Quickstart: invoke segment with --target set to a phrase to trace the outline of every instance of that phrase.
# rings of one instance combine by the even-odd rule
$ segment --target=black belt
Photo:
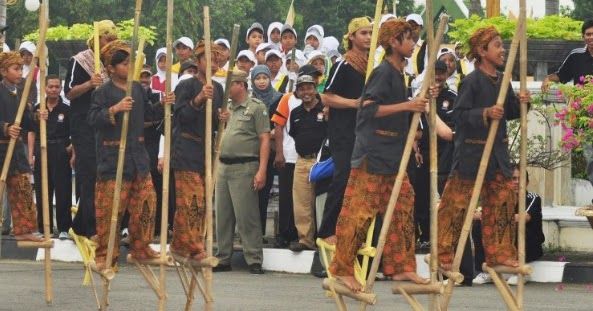
[[[301,158],[306,159],[315,159],[317,158],[317,154],[315,153],[311,153],[313,154],[303,155],[299,155]]]
[[[47,144],[59,144],[57,143],[65,144],[67,140],[64,138],[60,138],[56,139],[47,139]]]
[[[240,164],[257,161],[260,159],[257,157],[237,157],[235,158],[221,158],[219,159],[221,163],[229,165],[232,164]]]

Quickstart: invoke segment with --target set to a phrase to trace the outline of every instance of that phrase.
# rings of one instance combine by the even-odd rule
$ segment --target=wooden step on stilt
[[[489,266],[485,263],[483,263],[482,267],[484,272],[490,268],[498,273],[517,274],[529,275],[533,272],[533,268],[529,265],[525,265],[517,267],[513,267],[502,265]]]
[[[54,241],[52,240],[45,240],[40,242],[28,241],[17,241],[17,247],[20,248],[53,248],[54,246]]]
[[[208,267],[213,268],[219,265],[219,260],[217,257],[211,256],[213,257],[208,257],[201,260],[200,261],[192,259],[193,258],[188,258],[187,263],[193,267],[195,268],[198,267]]]
[[[375,305],[376,301],[376,294],[374,293],[358,292],[354,292],[347,287],[347,286],[340,282],[335,280],[331,280],[327,278],[325,278],[322,283],[322,288],[326,290],[333,290],[337,293],[341,295],[346,296],[359,301],[366,303],[370,305]]]
[[[161,257],[157,258],[143,259],[135,259],[131,254],[127,254],[126,261],[133,264],[137,263],[143,265],[151,265],[155,266],[166,265],[173,266],[175,261],[172,256],[165,256],[163,260]]]
[[[94,260],[90,260],[87,264],[87,265],[93,272],[98,274],[102,277],[108,280],[113,280],[115,276],[115,271],[112,269],[106,269],[100,270],[98,269],[95,261]]]
[[[376,252],[376,248],[368,245],[363,248],[360,248],[357,253],[357,255],[372,257],[375,257]],[[335,244],[330,244],[328,243],[324,240],[320,238],[316,239],[316,243],[319,247],[331,252],[335,252],[336,248]]]
[[[403,292],[413,295],[418,294],[444,294],[444,289],[443,284],[440,282],[425,284],[418,284],[406,282],[397,282],[392,288],[392,293],[397,295],[398,294],[403,294]]]
[[[457,272],[445,270],[440,267],[438,267],[438,272],[449,279],[453,280],[456,283],[462,283],[464,280],[464,275],[459,272]],[[430,254],[428,254],[423,258],[425,262],[426,263],[430,265]]]

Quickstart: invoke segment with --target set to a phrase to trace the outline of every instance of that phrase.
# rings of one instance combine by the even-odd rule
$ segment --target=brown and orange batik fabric
[[[8,201],[11,207],[11,213],[13,224],[14,235],[21,235],[36,232],[38,231],[37,222],[37,211],[33,201],[33,195],[28,174],[18,174],[10,176],[6,180],[8,195]]]
[[[129,223],[130,253],[135,259],[144,259],[156,257],[157,253],[148,246],[153,239],[155,220],[156,196],[150,175],[144,176],[137,176],[135,180],[122,180],[117,228],[120,227],[121,222],[124,211],[127,209],[130,215]],[[106,180],[98,180],[96,184],[95,199],[97,230],[98,240],[97,239],[96,260],[99,264],[105,262],[108,247],[113,199],[114,199],[115,179],[110,179]],[[119,238],[116,237],[114,246],[113,265],[117,262],[119,255]]]
[[[175,171],[176,210],[174,218],[173,235],[173,239],[171,245],[171,250],[178,254],[186,257],[200,254],[205,251],[203,241],[205,233],[205,184],[203,178],[199,173],[188,171]]]
[[[396,175],[383,175],[371,174],[366,171],[366,161],[360,167],[352,169],[345,193],[344,202],[337,222],[336,231],[337,239],[336,250],[330,269],[331,275],[344,276],[354,276],[354,262],[357,252],[365,240],[369,226],[377,213],[384,214],[390,198]],[[415,234],[413,218],[414,191],[406,175],[403,181],[390,226],[387,235],[382,257],[383,271],[385,275],[391,275],[416,271],[415,246]]]
[[[487,265],[501,264],[507,260],[517,260],[517,251],[514,245],[515,233],[515,223],[514,219],[516,199],[513,189],[511,178],[506,178],[501,171],[497,171],[494,180],[484,180],[481,192],[482,214],[482,236]],[[460,178],[456,171],[446,184],[438,213],[438,245],[439,259],[442,264],[449,264],[453,262],[454,252],[459,239],[473,190],[475,180]]]

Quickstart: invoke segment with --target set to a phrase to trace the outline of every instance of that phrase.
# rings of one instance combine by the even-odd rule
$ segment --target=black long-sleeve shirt
[[[8,132],[9,125],[14,124],[23,90],[17,88],[15,93],[10,90],[2,83],[0,83],[0,163],[4,163],[10,139]],[[24,148],[23,137],[26,139],[28,131],[34,131],[35,126],[30,109],[25,109],[20,125],[21,129],[20,136],[15,146],[9,169],[8,175],[11,176],[16,174],[29,173],[30,169]]]
[[[89,123],[95,130],[97,161],[97,178],[100,180],[115,179],[123,117],[124,113],[120,112],[113,115],[109,114],[109,108],[121,101],[125,96],[125,90],[120,89],[110,80],[95,90],[92,95],[92,100],[87,119]],[[139,83],[133,82],[132,98],[134,103],[129,115],[128,132],[124,162],[123,179],[132,180],[137,176],[145,176],[150,171],[148,154],[144,146],[144,121],[163,119],[163,110],[159,103],[152,104],[148,98],[146,93]]]

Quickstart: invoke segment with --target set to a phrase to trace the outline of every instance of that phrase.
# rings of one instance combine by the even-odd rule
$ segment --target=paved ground
[[[291,311],[336,310],[332,300],[324,297],[321,287],[321,279],[308,275],[269,273],[262,275],[252,275],[243,270],[214,274],[214,310],[229,311],[271,311],[282,310]],[[43,265],[39,262],[2,260],[0,264],[0,310],[22,311],[35,310],[97,310],[90,287],[83,287],[81,283],[83,275],[80,264],[54,263],[53,268],[54,302],[52,306],[46,306],[44,300],[43,275]],[[538,284],[532,283],[527,285],[525,296],[525,310],[552,311],[570,310],[575,311],[593,310],[593,289],[589,286],[583,285],[563,284],[563,289],[559,290],[559,284]],[[111,303],[109,310],[156,310],[157,298],[141,276],[131,265],[123,266],[112,284]],[[456,288],[449,310],[505,310],[506,308],[493,284],[468,288]],[[377,282],[375,288],[378,298],[377,305],[366,310],[411,310],[410,306],[405,304],[401,296],[392,295],[390,290],[391,282]],[[186,300],[173,268],[168,270],[169,297],[167,310],[182,310]],[[203,310],[203,303],[199,295],[194,303],[193,310]],[[357,310],[357,304],[352,300],[346,298],[351,310]],[[420,297],[421,302],[427,303],[427,298]]]

